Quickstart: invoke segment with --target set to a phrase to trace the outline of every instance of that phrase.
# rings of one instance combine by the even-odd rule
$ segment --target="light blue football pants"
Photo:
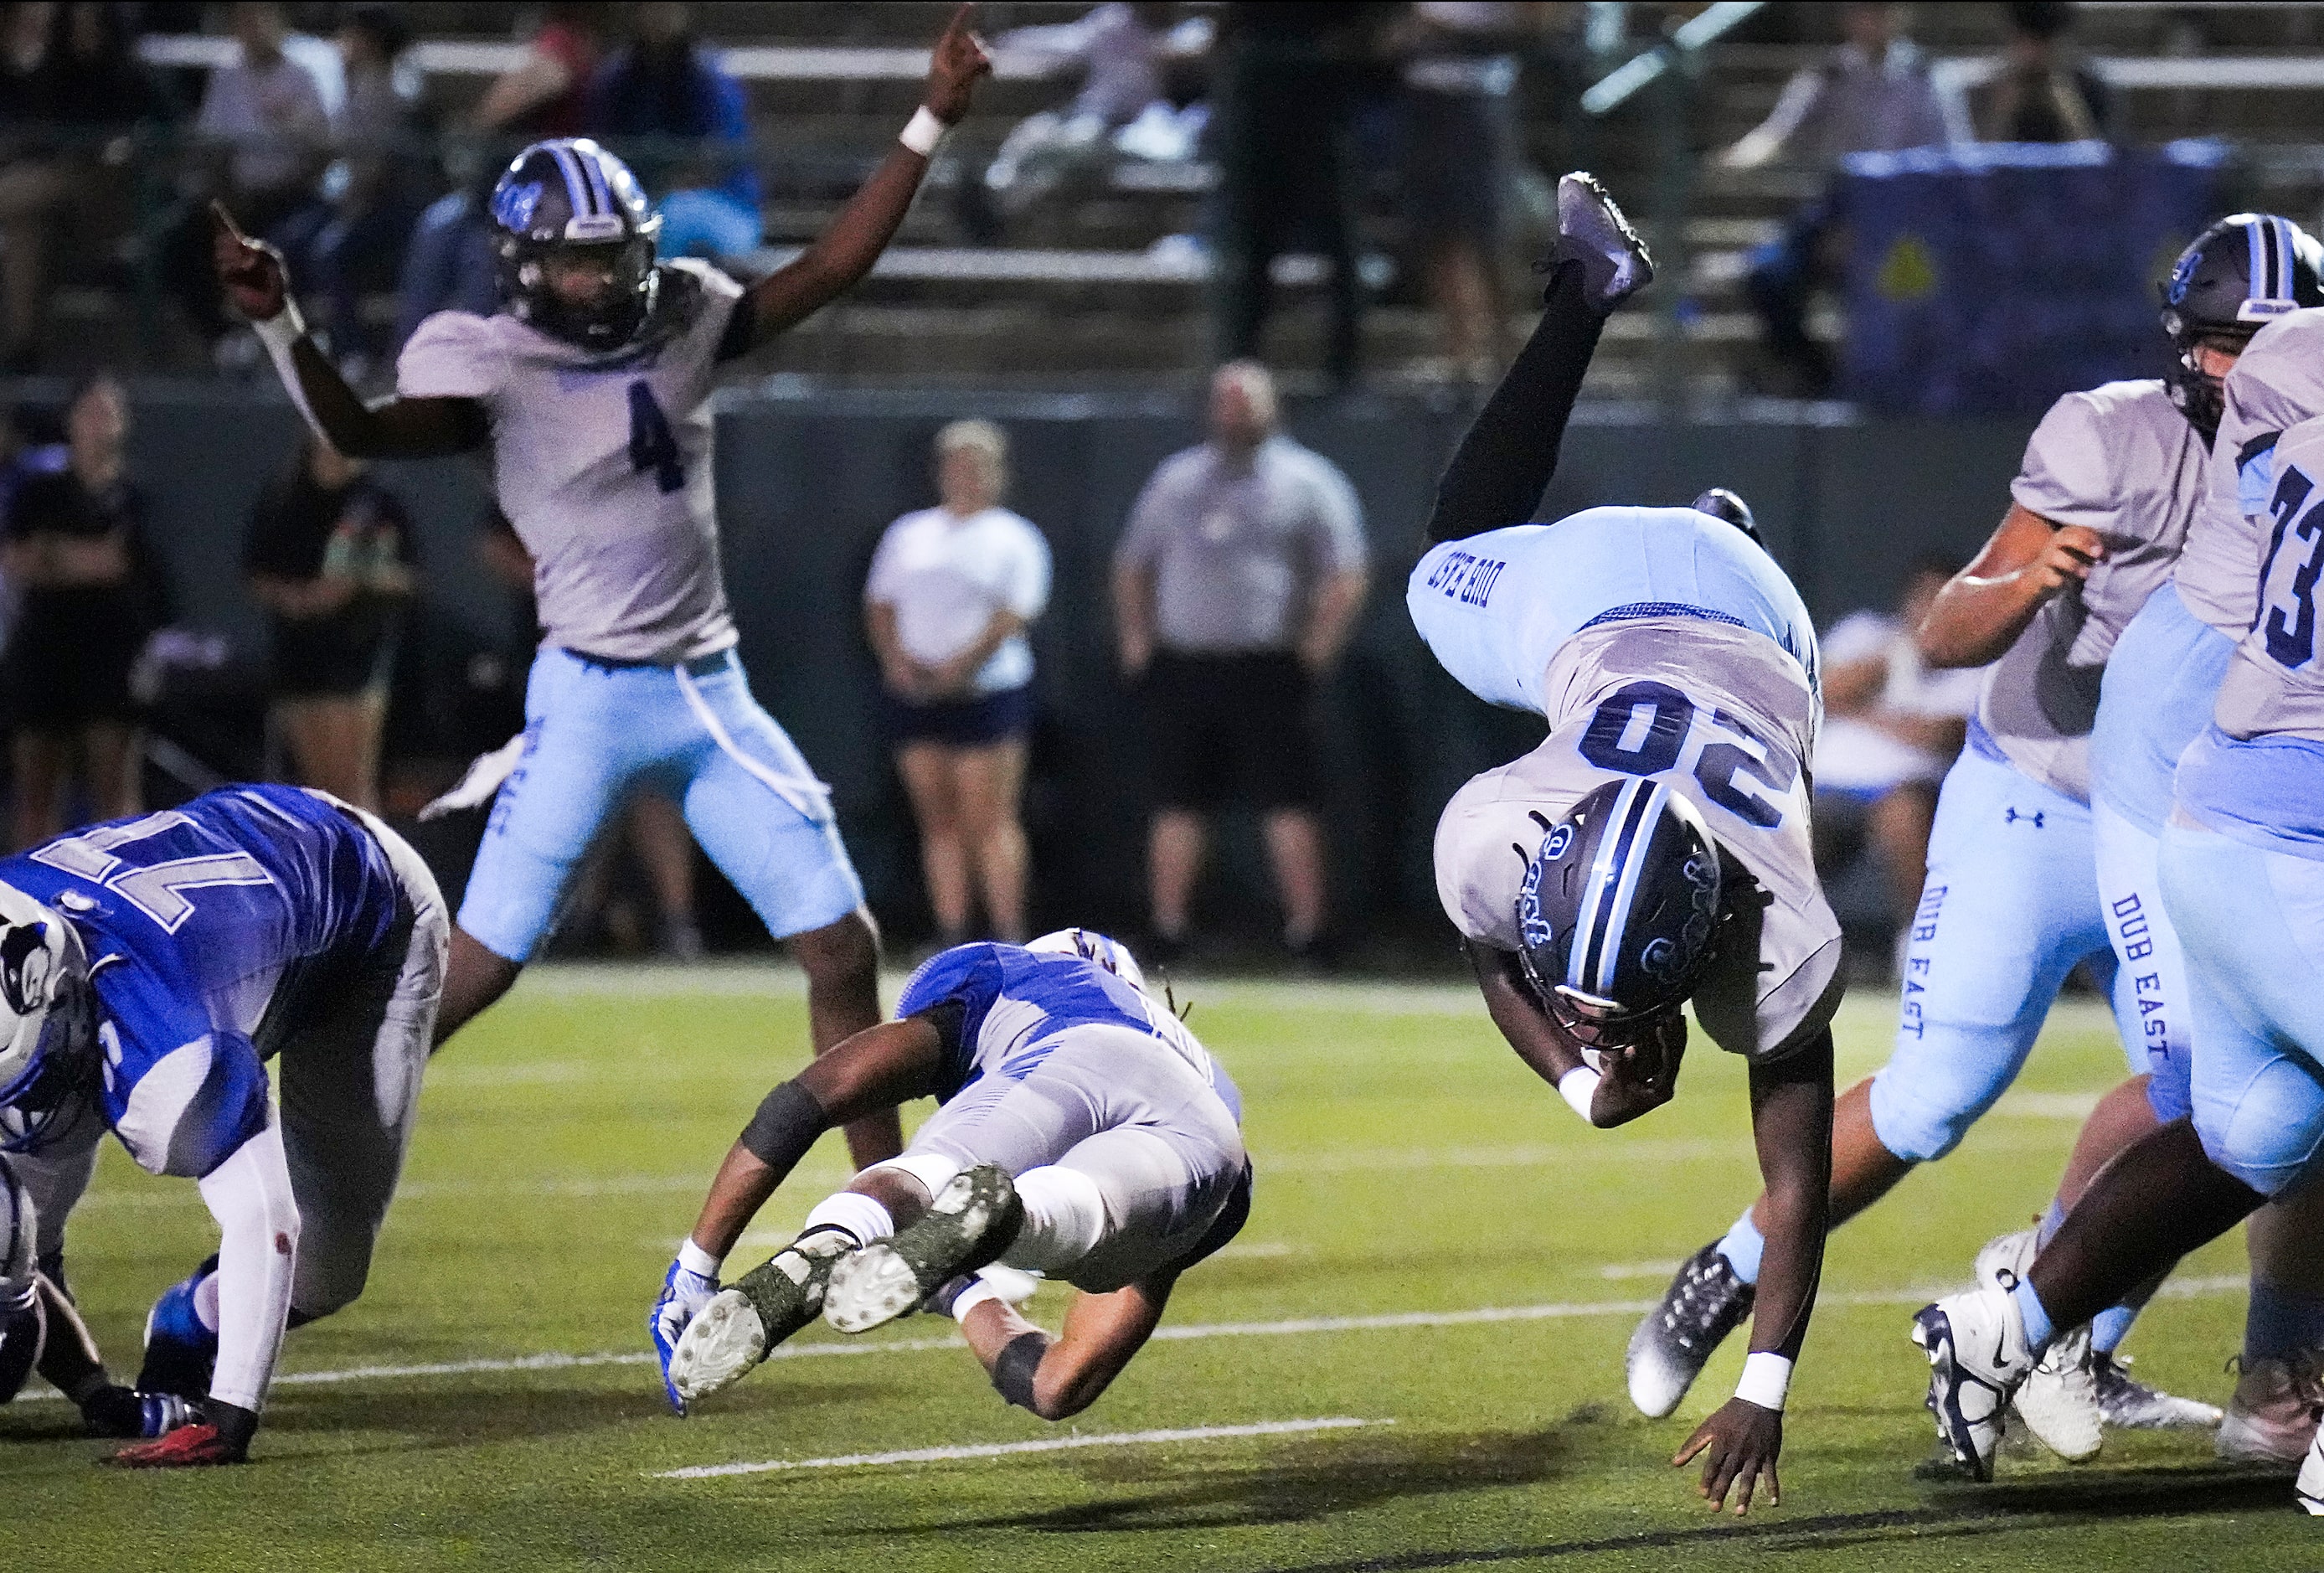
[[[1869,1107],[1876,1134],[1891,1153],[1912,1161],[1930,1161],[1949,1152],[2016,1078],[2063,981],[2078,963],[2088,961],[2110,989],[2126,1044],[2141,1044],[2136,998],[2116,967],[2095,880],[2090,811],[2085,805],[1971,745],[1952,766],[1942,785],[1931,841],[1927,879],[1907,938],[1899,1030],[1892,1057],[1873,1079]],[[2145,1069],[2141,1050],[2133,1069]]]
[[[662,791],[678,803],[696,839],[778,939],[828,926],[862,905],[863,891],[837,833],[827,787],[816,779],[796,745],[752,696],[741,662],[730,651],[677,667],[609,666],[546,645],[536,657],[527,689],[525,743],[521,762],[498,792],[457,921],[460,927],[500,957],[523,963],[550,929],[578,865],[609,816],[636,785]]]
[[[2161,839],[2160,870],[2163,898],[2186,950],[2193,1032],[2191,1099],[2194,1125],[2212,1162],[2264,1194],[2273,1196],[2292,1185],[2311,1166],[2324,1134],[2324,862],[2250,846],[2181,819],[2166,826]]]
[[[2179,759],[2209,722],[2235,643],[2189,612],[2173,586],[2158,588],[2119,638],[2107,663],[2090,745],[2092,808],[2098,886],[2115,953],[2140,1010],[2139,1033],[2149,1056],[2149,1100],[2158,1118],[2167,1122],[2190,1113],[2190,991],[2180,940],[2163,902],[2157,865],[2160,838],[2172,805],[2173,779]]]

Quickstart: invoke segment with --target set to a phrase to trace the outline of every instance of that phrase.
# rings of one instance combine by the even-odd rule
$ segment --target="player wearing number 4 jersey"
[[[1467,944],[1491,1017],[1520,1057],[1594,1124],[1610,1127],[1669,1099],[1685,1039],[1683,1002],[1720,1045],[1749,1061],[1757,1146],[1771,1206],[1757,1323],[1738,1394],[1694,1432],[1674,1462],[1703,1456],[1702,1494],[1743,1512],[1759,1489],[1775,1501],[1784,1391],[1810,1318],[1822,1252],[1832,1104],[1831,1015],[1838,1002],[1840,936],[1812,870],[1803,771],[1819,721],[1818,653],[1808,613],[1731,493],[1708,493],[1691,508],[1594,507],[1549,525],[1526,524],[1554,469],[1559,441],[1607,313],[1652,276],[1645,249],[1595,180],[1569,174],[1559,186],[1560,229],[1541,324],[1464,439],[1440,484],[1431,540],[1406,591],[1414,624],[1446,670],[1480,698],[1543,716],[1550,734],[1534,752],[1469,782],[1445,808],[1434,846],[1439,895]]]
[[[95,826],[0,863],[0,1398],[25,1375],[5,1354],[48,1333],[42,1372],[78,1402],[93,1430],[163,1436],[114,1456],[132,1467],[237,1462],[248,1449],[286,1328],[333,1313],[358,1297],[398,1178],[420,1093],[444,969],[448,921],[435,882],[413,850],[374,817],[308,791],[254,785],[225,789],[172,810]],[[113,1387],[62,1291],[63,1231],[108,1127],[142,1169],[196,1181],[221,1231],[217,1254],[152,1308],[137,1393]],[[269,1100],[268,1060],[280,1078],[279,1101]]]
[[[809,979],[811,1029],[818,1050],[877,1022],[876,940],[824,785],[748,689],[717,563],[708,400],[717,365],[758,347],[829,301],[870,270],[903,217],[945,128],[966,112],[973,83],[991,67],[962,10],[935,47],[925,103],[880,167],[822,237],[795,261],[748,288],[699,263],[654,264],[659,219],[622,162],[587,140],[546,142],[524,150],[497,183],[490,204],[506,308],[490,318],[447,311],[424,321],[401,355],[395,399],[366,408],[303,332],[279,255],[241,237],[220,209],[216,263],[231,298],[255,326],[300,409],[333,446],[355,458],[419,457],[493,448],[497,500],[533,558],[544,642],[530,677],[522,752],[500,788],[456,928],[438,1037],[447,1037],[506,990],[548,930],[576,866],[613,807],[641,784],[678,799],[695,835],[776,937],[788,939]],[[891,1115],[849,1133],[859,1162],[893,1154],[900,1136]]]

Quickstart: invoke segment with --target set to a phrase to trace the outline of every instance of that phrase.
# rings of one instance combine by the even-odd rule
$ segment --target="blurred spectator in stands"
[[[1840,8],[1847,41],[1821,64],[1804,69],[1790,79],[1767,119],[1726,151],[1720,162],[1730,169],[1754,168],[1779,160],[1831,171],[1849,153],[1894,151],[1948,142],[1947,120],[1924,54],[1904,32],[1909,8],[1890,4],[1849,4]],[[1808,334],[1807,317],[1813,290],[1838,278],[1845,251],[1841,213],[1831,190],[1794,216],[1778,237],[1754,251],[1744,284],[1762,320],[1774,375],[1764,379],[1766,392],[1819,397],[1830,389],[1834,369],[1829,353]]]
[[[1276,393],[1267,368],[1250,361],[1222,365],[1211,381],[1207,442],[1165,459],[1139,495],[1114,558],[1114,599],[1122,667],[1145,689],[1156,782],[1148,858],[1154,932],[1167,957],[1186,942],[1191,899],[1205,851],[1205,814],[1239,801],[1258,810],[1285,917],[1284,939],[1296,957],[1315,958],[1324,935],[1326,876],[1315,809],[1319,793],[1311,697],[1337,660],[1367,591],[1367,552],[1358,499],[1336,466],[1278,431]]]
[[[38,370],[46,270],[58,224],[73,206],[89,202],[89,180],[100,168],[124,165],[128,149],[122,134],[137,123],[168,117],[172,106],[154,78],[134,59],[120,6],[91,3],[57,5],[20,0],[0,17],[0,374]]]
[[[397,315],[390,354],[397,354],[426,318],[440,310],[460,310],[481,316],[493,315],[501,302],[497,256],[488,204],[501,165],[456,149],[447,157],[447,173],[467,177],[421,211],[406,247],[396,283]]]
[[[1241,0],[1227,5],[1219,35],[1216,108],[1212,128],[1220,172],[1214,240],[1218,350],[1222,360],[1249,359],[1259,353],[1271,293],[1270,266],[1277,256],[1303,247],[1320,251],[1331,268],[1325,371],[1335,389],[1353,384],[1359,351],[1361,301],[1353,226],[1353,178],[1348,144],[1357,94],[1378,64],[1381,27],[1399,7],[1372,4],[1268,4]]]
[[[60,832],[75,811],[93,819],[134,813],[139,806],[136,710],[130,693],[129,672],[146,639],[163,621],[160,580],[147,551],[144,496],[128,479],[125,457],[130,412],[124,389],[109,374],[100,374],[76,389],[66,412],[67,462],[62,469],[23,477],[9,504],[0,551],[8,578],[22,590],[22,609],[6,658],[5,680],[15,710],[14,846],[20,850]],[[71,798],[77,765],[85,800]]]
[[[2006,6],[2010,34],[2001,70],[1996,78],[1980,129],[1982,140],[1996,142],[2058,143],[2099,139],[2107,136],[2112,120],[2112,96],[2106,83],[2073,50],[2067,38],[2074,23],[2074,7],[2065,0],[2024,0]]]
[[[1517,47],[1532,41],[1554,18],[1554,7],[1510,0],[1435,0],[1413,5],[1391,35],[1403,61],[1406,118],[1402,189],[1405,222],[1424,267],[1429,298],[1437,313],[1448,372],[1480,386],[1498,381],[1501,310],[1498,267],[1503,203],[1512,175],[1515,133],[1510,111],[1520,65]]]
[[[996,52],[1012,59],[1029,57],[1082,70],[1082,87],[1065,109],[1038,112],[1013,126],[981,177],[960,181],[961,216],[973,238],[985,245],[1000,241],[1002,218],[1021,215],[1070,181],[1097,172],[1121,158],[1168,162],[1190,159],[1208,109],[1195,105],[1182,112],[1172,102],[1167,79],[1169,65],[1207,50],[1215,25],[1208,16],[1180,23],[1176,4],[1112,0],[1069,23],[1014,28],[993,41]]]
[[[739,256],[756,249],[763,236],[760,182],[753,160],[751,130],[742,86],[692,34],[693,8],[680,0],[641,0],[632,11],[631,41],[597,69],[587,95],[586,118],[588,133],[618,146],[628,143],[630,162],[658,196],[662,222],[659,248],[660,256]]]
[[[1032,713],[1033,655],[1025,632],[1047,606],[1051,578],[1050,552],[1038,528],[1000,504],[1008,484],[1006,439],[987,421],[961,421],[942,428],[934,442],[939,506],[903,515],[887,528],[874,555],[865,589],[867,624],[887,693],[889,735],[919,831],[925,881],[944,945],[969,939],[973,892],[981,894],[990,932],[1007,943],[1024,940],[1028,853],[1019,810]]]
[[[243,562],[254,597],[272,615],[273,651],[273,713],[298,782],[374,811],[379,807],[380,741],[401,628],[416,585],[417,557],[411,524],[401,502],[356,462],[309,434],[290,468],[263,493],[253,509]]]
[[[1960,565],[1931,558],[1914,564],[1894,615],[1861,610],[1840,620],[1821,639],[1825,715],[1812,762],[1817,862],[1828,880],[1868,849],[1878,865],[1892,923],[1901,929],[1919,903],[1939,784],[1960,752],[1983,679],[1983,669],[1935,670],[1923,664],[1913,636],[1937,595]]]
[[[278,229],[275,238],[318,308],[312,316],[336,356],[359,383],[386,347],[387,328],[368,328],[362,319],[361,297],[393,288],[403,251],[427,199],[429,162],[410,143],[419,127],[414,106],[397,85],[396,60],[410,41],[409,27],[396,7],[366,3],[351,8],[342,22],[337,42],[345,81],[343,96],[332,119],[333,146],[338,156],[322,177],[326,202],[303,209]]]
[[[281,6],[261,0],[239,0],[228,9],[240,53],[234,62],[212,70],[194,126],[195,137],[211,151],[205,179],[198,183],[169,243],[170,270],[182,305],[202,338],[227,356],[255,360],[260,349],[248,333],[231,334],[210,257],[211,224],[205,205],[211,195],[223,199],[244,233],[278,236],[301,210],[320,203],[316,181],[327,161],[331,125],[316,78],[283,52],[287,32]]]
[[[579,135],[584,128],[585,103],[589,82],[599,62],[610,5],[603,4],[556,3],[540,6],[521,61],[495,79],[466,118],[469,130],[501,133],[529,139]]]

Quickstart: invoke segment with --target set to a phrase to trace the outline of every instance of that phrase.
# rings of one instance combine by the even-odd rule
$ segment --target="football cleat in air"
[[[832,1271],[824,1312],[826,1321],[842,1333],[862,1333],[908,1314],[948,1280],[991,1263],[1009,1245],[1023,1225],[1024,1212],[1009,1172],[995,1165],[981,1165],[955,1175],[936,1195],[927,1211],[890,1240],[877,1243],[850,1255]]]
[[[665,1377],[676,1402],[687,1403],[729,1386],[765,1360],[772,1349],[813,1320],[821,1310],[833,1266],[854,1249],[854,1237],[838,1228],[821,1228],[801,1237],[706,1302],[685,1327],[669,1356]]]
[[[1602,184],[1587,172],[1573,171],[1560,178],[1557,193],[1559,236],[1541,268],[1551,274],[1569,260],[1582,264],[1584,298],[1594,311],[1606,314],[1652,280],[1655,267],[1645,243]]]
[[[2324,1368],[2313,1351],[2288,1358],[2272,1357],[2230,1363],[2240,1373],[2237,1384],[2219,1427],[2214,1448],[2221,1458],[2241,1463],[2290,1467],[2308,1457],[2324,1411]]]
[[[2092,1355],[2092,1367],[2104,1426],[2117,1430],[2210,1430],[2221,1426],[2224,1413],[2217,1405],[2165,1393],[2137,1381],[2128,1374],[2129,1357],[2099,1350]]]
[[[1932,1375],[1926,1402],[1956,1463],[1980,1481],[1991,1480],[1993,1458],[2001,1437],[2004,1408],[2034,1367],[2015,1298],[1996,1287],[1982,1287],[1944,1298],[1916,1313],[1911,1337],[1931,1361]]]
[[[2324,1433],[2320,1433],[2305,1452],[2295,1484],[2295,1499],[2303,1512],[2312,1516],[2324,1516]]]
[[[208,1393],[217,1353],[217,1333],[202,1321],[196,1306],[203,1282],[217,1273],[218,1259],[213,1254],[187,1277],[165,1291],[150,1310],[144,1331],[144,1358],[134,1389],[143,1393],[167,1393],[198,1401]]]
[[[685,1417],[686,1403],[670,1379],[670,1363],[677,1343],[694,1317],[720,1291],[717,1281],[689,1271],[674,1260],[666,1274],[664,1285],[649,1312],[647,1325],[650,1341],[654,1346],[667,1396],[678,1416]]]
[[[1663,1418],[1674,1411],[1721,1342],[1751,1314],[1756,1291],[1740,1281],[1714,1241],[1683,1264],[1656,1308],[1635,1328],[1625,1356],[1628,1393],[1635,1406],[1649,1418]]]
[[[2080,1462],[2098,1455],[2102,1446],[2101,1411],[2089,1328],[2085,1324],[2057,1337],[2015,1394],[2012,1403],[2025,1429],[2048,1449],[2069,1461]],[[2030,1267],[2038,1249],[2036,1230],[2030,1227],[1992,1239],[1977,1255],[1974,1271],[1977,1282],[2007,1293]]]

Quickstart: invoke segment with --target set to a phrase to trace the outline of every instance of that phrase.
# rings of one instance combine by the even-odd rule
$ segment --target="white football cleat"
[[[1592,310],[1606,314],[1652,280],[1655,267],[1646,245],[1601,182],[1587,172],[1574,171],[1561,177],[1557,190],[1559,237],[1546,259],[1544,271],[1551,271],[1565,261],[1578,261],[1583,267],[1583,293]]]
[[[2091,1357],[2103,1425],[2115,1430],[2214,1430],[2221,1425],[2224,1412],[2217,1406],[2197,1400],[2179,1397],[2148,1386],[2128,1374],[2131,1358],[2116,1352],[2098,1351]]]
[[[2232,1364],[2240,1371],[2237,1385],[2221,1422],[2215,1445],[2218,1457],[2235,1462],[2287,1467],[2310,1457],[2312,1442],[2319,1433],[2319,1413],[2324,1411],[2324,1380],[2314,1355],[2305,1354],[2289,1359],[2272,1357]]]
[[[850,1254],[832,1267],[822,1305],[825,1320],[836,1330],[852,1335],[869,1330],[911,1312],[952,1277],[990,1263],[1009,1245],[1023,1225],[1024,1210],[1007,1170],[996,1165],[981,1165],[962,1171],[939,1190],[927,1212],[891,1237]]]
[[[2324,1516],[2324,1432],[2319,1432],[2304,1455],[2295,1485],[2295,1499],[2301,1509],[2310,1515]]]
[[[688,1323],[671,1354],[666,1381],[678,1397],[688,1404],[733,1384],[763,1361],[768,1347],[764,1323],[750,1298],[737,1289],[726,1289],[715,1297]]]
[[[2081,1462],[2098,1455],[2103,1444],[2102,1412],[2089,1328],[2086,1325],[2058,1337],[2015,1393],[2011,1402],[2026,1430],[2052,1453],[2070,1461]],[[1973,1270],[1978,1283],[2006,1293],[2014,1289],[2038,1254],[2037,1230],[2031,1226],[1992,1239],[1978,1253]]]
[[[2004,1407],[2031,1373],[2033,1364],[2015,1297],[1997,1288],[1983,1287],[1941,1299],[1915,1314],[1912,1337],[1931,1361],[1932,1375],[1926,1403],[1957,1463],[1980,1481],[1991,1480],[1993,1457],[2000,1439]]]

